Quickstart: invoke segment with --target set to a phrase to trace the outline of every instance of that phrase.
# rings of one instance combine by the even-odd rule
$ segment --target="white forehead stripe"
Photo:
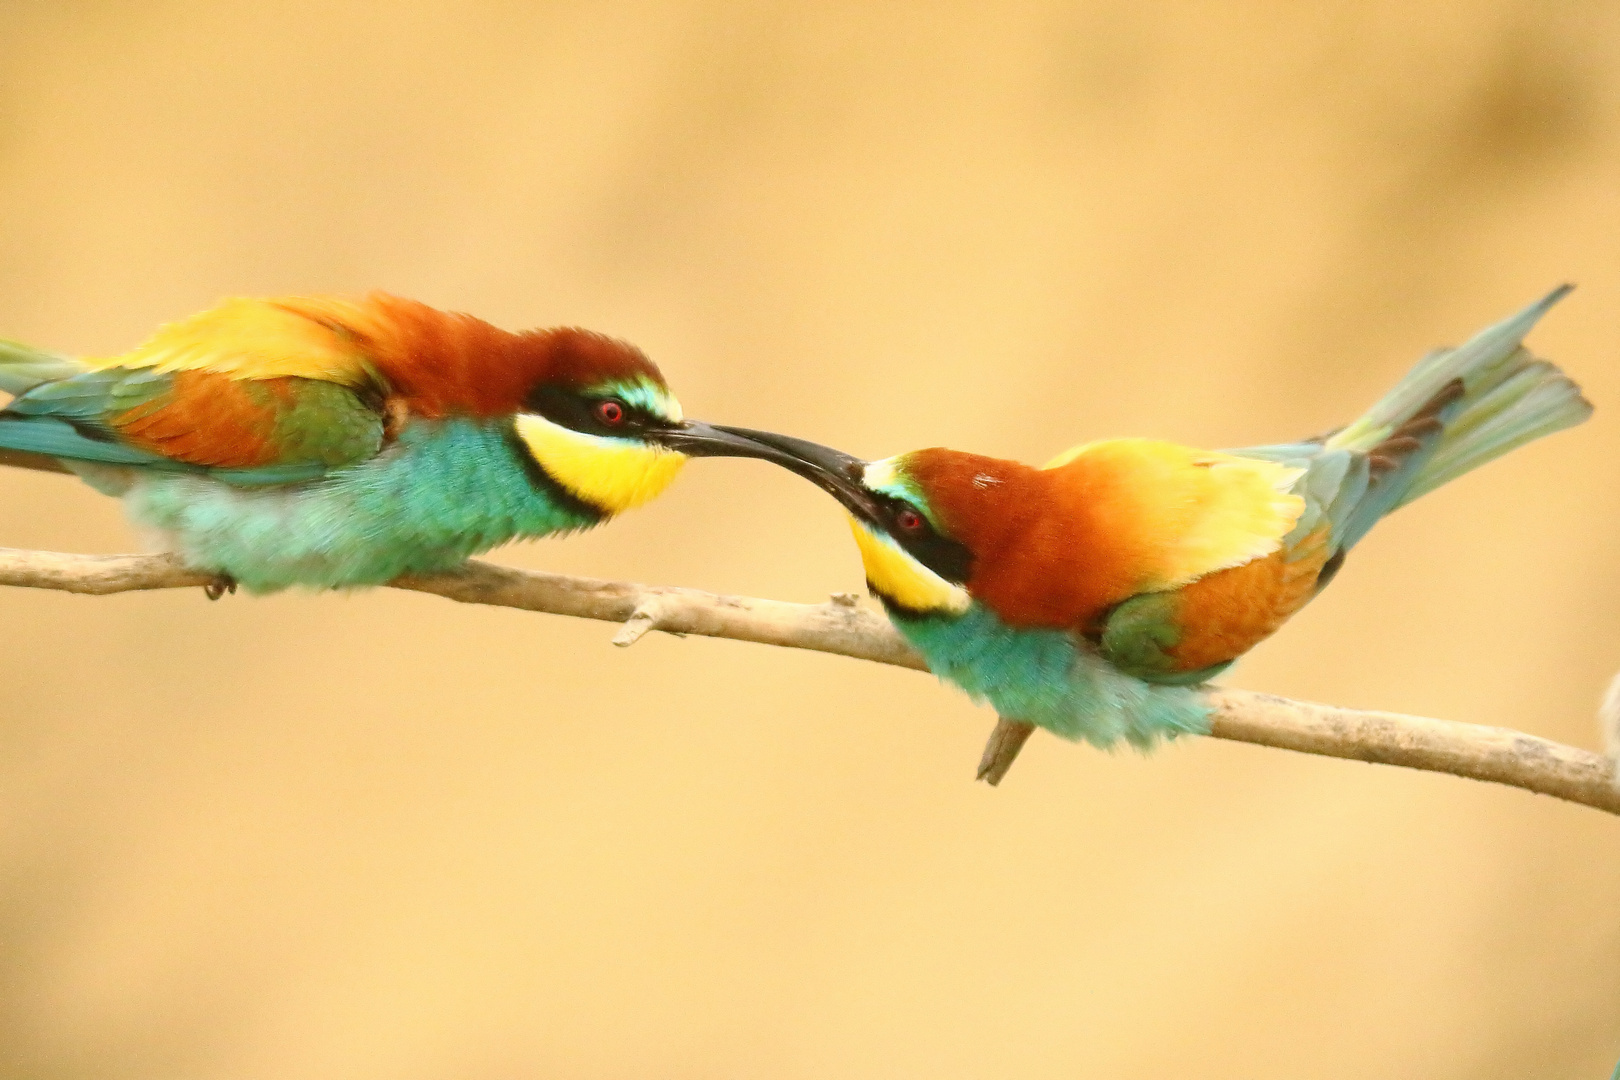
[[[869,488],[877,491],[896,487],[898,478],[895,463],[896,459],[892,457],[868,463],[864,467],[862,482]]]

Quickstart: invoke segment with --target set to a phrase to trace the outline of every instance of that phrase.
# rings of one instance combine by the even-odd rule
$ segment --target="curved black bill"
[[[644,437],[649,441],[690,456],[751,457],[775,461],[785,465],[785,452],[769,445],[756,442],[745,433],[696,421],[683,421],[679,427],[659,428],[647,431]]]
[[[808,479],[830,494],[859,519],[874,523],[878,522],[879,506],[861,480],[867,462],[843,452],[805,440],[775,433],[738,427],[718,425],[713,429],[744,440],[769,452],[754,455],[772,461]]]

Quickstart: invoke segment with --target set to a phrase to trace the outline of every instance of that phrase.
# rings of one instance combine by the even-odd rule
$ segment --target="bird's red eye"
[[[896,516],[896,523],[901,530],[908,532],[914,532],[920,529],[923,523],[921,516],[918,512],[912,509],[907,508],[899,511]]]
[[[616,426],[623,422],[625,415],[625,409],[623,404],[616,400],[611,399],[600,402],[595,409],[597,418],[606,425]]]

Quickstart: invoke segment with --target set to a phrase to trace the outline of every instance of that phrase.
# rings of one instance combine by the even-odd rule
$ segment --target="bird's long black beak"
[[[730,426],[715,426],[714,430],[745,440],[764,451],[754,455],[774,462],[806,478],[831,495],[858,519],[875,524],[879,523],[879,506],[862,482],[866,461],[813,442],[771,432]]]
[[[762,458],[784,464],[785,452],[769,445],[756,442],[746,432],[715,426],[696,420],[682,422],[677,426],[648,430],[643,437],[649,441],[690,456],[741,457]]]

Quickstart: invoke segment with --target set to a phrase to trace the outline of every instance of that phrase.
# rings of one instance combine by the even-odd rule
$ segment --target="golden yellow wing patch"
[[[94,368],[122,367],[151,368],[161,372],[208,371],[246,380],[301,376],[358,388],[372,378],[356,334],[371,334],[382,330],[376,313],[361,302],[313,297],[274,299],[232,298],[209,310],[159,328],[144,344],[121,356],[86,360]]]
[[[1146,439],[1115,439],[1085,444],[1060,454],[1042,468],[1065,472],[1066,486],[1081,492],[1118,542],[1121,557],[1138,568],[1143,589],[1171,589],[1213,572],[1243,564],[1276,551],[1305,509],[1305,501],[1291,490],[1306,470],[1270,462]]]

